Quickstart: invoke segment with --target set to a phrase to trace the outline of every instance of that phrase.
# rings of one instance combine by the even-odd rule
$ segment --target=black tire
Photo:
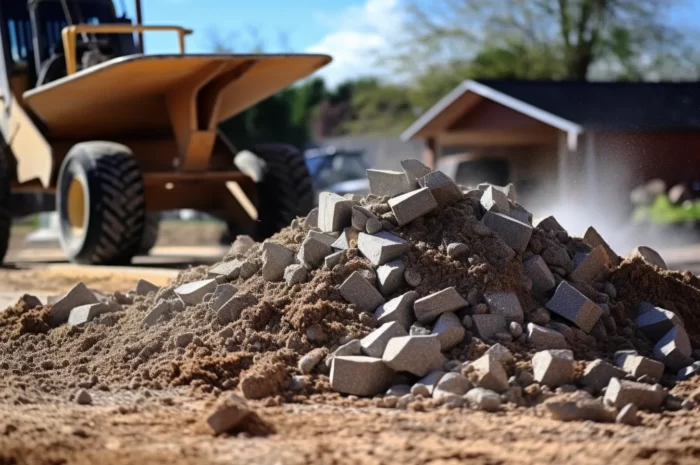
[[[60,225],[60,239],[63,249],[70,260],[77,263],[101,265],[127,264],[138,252],[144,230],[146,215],[143,179],[140,169],[130,150],[121,144],[99,141],[92,141],[78,144],[71,149],[63,162],[58,176],[56,201]],[[75,207],[69,207],[69,194]]]
[[[254,168],[259,169],[262,165],[262,177],[257,183],[258,205],[258,220],[253,229],[241,228],[234,224],[228,223],[228,229],[222,238],[222,242],[232,242],[238,234],[249,234],[257,241],[261,241],[271,236],[290,224],[297,216],[306,216],[313,206],[314,196],[311,179],[302,153],[292,145],[278,144],[260,144],[248,149],[259,158],[260,164]]]
[[[138,254],[141,255],[148,255],[156,243],[159,235],[160,213],[156,212],[157,213],[147,213],[146,216],[143,235],[140,244]]]
[[[8,154],[0,152],[0,263],[1,265],[7,252],[11,233],[12,217],[10,181],[9,165]]]

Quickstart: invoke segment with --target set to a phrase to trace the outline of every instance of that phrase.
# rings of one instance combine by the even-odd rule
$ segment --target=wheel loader
[[[218,124],[317,70],[332,60],[324,54],[185,54],[185,37],[193,32],[180,26],[142,25],[140,0],[136,0],[136,21],[118,15],[111,0],[0,0],[0,82],[2,151],[0,155],[0,261],[5,255],[9,239],[14,195],[41,194],[55,197],[55,202],[38,202],[33,211],[46,211],[46,204],[54,205],[60,219],[60,243],[70,261],[88,264],[121,264],[129,262],[141,248],[150,221],[159,211],[188,208],[206,212],[235,226],[236,231],[262,239],[275,233],[298,215],[307,214],[313,202],[313,191],[303,156],[293,147],[278,144],[238,147],[217,131]],[[145,55],[143,48],[143,32],[169,33],[179,46],[178,54]]]

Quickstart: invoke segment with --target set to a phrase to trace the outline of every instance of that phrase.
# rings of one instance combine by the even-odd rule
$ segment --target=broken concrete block
[[[539,255],[534,255],[523,262],[524,270],[526,275],[532,282],[532,290],[534,293],[541,294],[549,291],[556,286],[556,282],[552,273],[542,257]]]
[[[438,370],[430,373],[415,383],[411,391],[412,394],[417,395],[421,395],[425,397],[432,396],[435,387],[440,380],[446,373],[443,371]]]
[[[327,353],[327,349],[323,348],[317,348],[312,350],[300,358],[298,365],[299,371],[304,374],[310,374]]]
[[[486,353],[503,365],[511,363],[515,361],[513,354],[504,346],[499,343],[496,343],[488,349]]]
[[[392,385],[393,371],[379,358],[360,356],[335,356],[332,361],[330,376],[331,388],[335,391],[345,394],[361,396],[371,396],[385,392]]]
[[[516,252],[521,253],[525,251],[531,237],[533,228],[528,224],[522,222],[500,213],[490,212],[486,212],[482,219],[483,224],[497,233],[506,244]]]
[[[505,319],[502,315],[486,314],[476,314],[472,316],[473,325],[476,333],[481,339],[486,340],[493,339],[496,334],[507,331],[507,323]]]
[[[344,299],[358,307],[361,311],[374,312],[385,300],[376,288],[365,279],[359,271],[354,271],[341,285],[339,290]]]
[[[395,292],[404,282],[405,265],[403,260],[399,259],[385,263],[376,269],[380,292],[384,295],[389,295]]]
[[[265,242],[263,245],[263,254],[262,258],[263,262],[262,269],[262,277],[267,281],[279,281],[283,280],[285,268],[293,263],[294,259],[294,253],[290,250],[282,246],[282,245],[270,242]]]
[[[677,375],[677,379],[681,381],[689,379],[696,376],[700,375],[700,361],[696,361],[690,365],[683,368],[678,371]]]
[[[618,356],[617,361],[618,366],[625,372],[637,378],[644,376],[647,376],[651,382],[657,382],[663,374],[665,368],[663,363],[652,359],[632,353]]]
[[[336,250],[346,250],[353,247],[353,244],[357,244],[358,235],[358,231],[351,227],[349,227],[344,229],[337,239],[331,244],[331,247]]]
[[[515,339],[519,338],[523,333],[523,329],[521,324],[517,322],[513,321],[511,322],[510,322],[508,326],[508,330],[512,337]]]
[[[498,393],[491,390],[480,387],[478,387],[468,391],[466,395],[464,396],[466,401],[475,409],[490,412],[498,411],[501,404],[501,397]]]
[[[493,186],[490,186],[485,189],[480,201],[482,208],[486,211],[508,214],[510,211],[510,202],[503,192],[494,188]]]
[[[224,277],[230,280],[237,279],[239,276],[240,272],[243,262],[239,260],[233,260],[226,262],[222,262],[214,266],[208,270],[208,275],[215,277]]]
[[[241,294],[233,297],[221,307],[217,313],[217,320],[221,325],[225,325],[231,322],[238,320],[243,310],[255,305],[258,303],[258,299],[252,294]]]
[[[381,358],[390,339],[395,337],[406,336],[409,334],[407,332],[402,326],[396,322],[389,322],[384,324],[360,340],[361,342],[362,352],[368,356]]]
[[[156,303],[152,309],[144,319],[142,320],[141,325],[152,326],[156,324],[161,318],[171,312],[171,305],[170,301],[165,300],[161,300]]]
[[[455,242],[457,243],[452,243],[447,246],[447,253],[450,258],[456,259],[465,254],[469,251],[467,244]]]
[[[532,225],[533,215],[522,207],[517,204],[513,205],[508,213],[508,216],[526,224]]]
[[[602,315],[602,309],[586,297],[566,281],[562,281],[555,291],[554,295],[545,305],[548,309],[577,325],[582,330],[587,333],[591,331]]]
[[[411,191],[405,194],[390,199],[388,203],[399,225],[403,226],[437,209],[439,205],[428,187]]]
[[[115,303],[109,303],[99,302],[97,303],[84,305],[73,308],[70,313],[67,324],[70,326],[79,326],[86,323],[103,314],[122,310],[121,306]]]
[[[574,379],[574,372],[575,368],[574,363],[573,354],[571,350],[544,350],[536,353],[532,359],[533,373],[536,381],[541,384],[554,388],[566,384],[570,384]]]
[[[450,372],[441,377],[435,386],[433,394],[433,398],[439,398],[444,393],[462,396],[472,387],[468,379],[460,373]]]
[[[260,268],[258,261],[250,260],[251,259],[244,261],[241,265],[239,276],[241,279],[246,280],[253,276]]]
[[[402,167],[412,189],[418,187],[418,180],[431,173],[431,169],[418,160],[414,159],[407,159],[400,162]]]
[[[485,293],[484,297],[489,308],[491,314],[500,315],[504,317],[507,322],[514,321],[520,323],[524,323],[524,314],[520,303],[516,294],[511,292],[493,292],[491,293]]]
[[[329,232],[340,231],[351,224],[352,208],[354,202],[334,193],[326,192],[322,192],[319,197],[319,208],[318,227],[323,232]]]
[[[442,351],[446,351],[457,345],[463,341],[465,336],[466,331],[457,315],[452,312],[447,312],[440,315],[432,329],[432,334],[436,336],[440,342],[441,348]]]
[[[257,416],[254,412],[250,410],[243,398],[233,394],[227,393],[227,397],[219,401],[212,412],[207,419],[207,423],[215,435],[233,431],[238,428],[249,419]]]
[[[337,240],[340,234],[339,232],[332,232],[326,233],[312,230],[307,233],[307,237],[313,238],[330,246]]]
[[[58,298],[52,305],[50,312],[49,323],[53,326],[57,326],[68,321],[71,312],[74,308],[85,305],[98,303],[97,297],[81,282],[77,284],[63,296]]]
[[[332,353],[327,356],[324,363],[329,370],[331,367],[332,361],[334,357],[339,356],[357,356],[362,355],[362,351],[360,339],[353,339],[344,344],[339,347]]]
[[[642,332],[647,338],[653,342],[657,342],[675,326],[683,326],[682,321],[673,312],[660,308],[654,306],[647,302],[641,302],[639,313],[635,321],[638,330]]]
[[[626,375],[625,371],[607,362],[600,359],[598,359],[588,363],[581,379],[581,382],[584,386],[592,388],[596,392],[598,392],[608,385],[611,378],[624,378]]]
[[[665,365],[674,370],[679,370],[691,363],[692,348],[687,334],[683,327],[679,326],[675,326],[664,335],[657,343],[654,347],[654,357]]]
[[[365,230],[368,234],[375,234],[379,232],[383,229],[384,229],[384,224],[383,222],[376,218],[369,218],[367,221],[366,225]]]
[[[640,257],[647,263],[654,266],[658,267],[663,270],[669,270],[665,262],[658,252],[646,246],[639,246],[634,249],[630,254],[630,258]]]
[[[143,279],[139,279],[136,286],[135,291],[137,295],[145,296],[151,292],[157,292],[161,288]]]
[[[408,178],[404,172],[384,170],[367,169],[366,174],[369,184],[370,193],[376,195],[393,197],[408,192],[411,188]]]
[[[629,425],[631,426],[635,426],[639,424],[638,412],[638,408],[632,403],[627,403],[619,412],[615,419],[616,423]]]
[[[568,345],[564,336],[564,335],[557,331],[537,325],[533,323],[528,323],[527,328],[527,333],[528,341],[534,348],[543,350],[550,349],[564,349],[568,348]]]
[[[432,371],[442,368],[445,360],[441,353],[439,340],[433,336],[404,336],[392,338],[388,343],[382,358],[387,365],[392,369],[398,372],[408,372],[421,377],[425,376]]]
[[[237,292],[237,288],[233,285],[229,283],[217,285],[214,291],[212,298],[208,301],[207,305],[214,311],[218,312]]]
[[[319,208],[315,206],[308,214],[305,218],[303,222],[303,225],[308,228],[314,228],[318,227]]]
[[[658,409],[662,404],[668,394],[666,390],[659,385],[652,385],[630,381],[612,378],[607,386],[605,394],[605,400],[608,404],[620,409],[630,403],[641,409]]]
[[[175,294],[187,305],[191,306],[195,306],[202,302],[205,295],[214,292],[217,286],[217,283],[215,279],[207,279],[184,284],[178,287],[174,290]]]
[[[541,230],[548,231],[562,232],[566,232],[566,229],[558,223],[558,222],[553,216],[549,216],[542,219],[537,223],[536,227]]]
[[[508,377],[501,363],[488,354],[484,354],[483,356],[469,364],[475,379],[476,386],[491,390],[497,392],[505,392],[508,388]]]
[[[602,246],[598,246],[589,253],[585,255],[583,259],[570,274],[571,280],[582,283],[590,283],[596,281],[600,281],[607,278],[612,267],[608,254]]]
[[[376,308],[375,316],[379,324],[383,324],[388,322],[395,321],[401,325],[407,332],[411,326],[415,321],[415,316],[413,310],[414,303],[419,297],[418,293],[414,291],[410,291],[391,300]]]
[[[422,323],[428,323],[434,320],[441,314],[447,312],[453,312],[467,306],[468,302],[458,293],[455,287],[449,287],[440,291],[418,299],[414,304],[414,310],[418,321]]]
[[[612,267],[617,267],[620,262],[620,258],[612,249],[608,244],[597,231],[596,229],[591,226],[584,232],[583,239],[586,244],[593,248],[600,246],[602,246],[606,251]]]
[[[330,245],[317,238],[312,236],[311,230],[303,242],[297,254],[297,258],[308,270],[317,268],[323,264],[326,256],[330,255],[333,251]]]
[[[324,266],[329,269],[333,269],[335,266],[339,264],[343,255],[344,251],[340,250],[325,257],[324,260]]]
[[[459,201],[462,199],[462,192],[454,181],[442,172],[440,171],[434,171],[419,179],[419,185],[424,188],[429,188],[433,196],[439,207],[446,206]]]
[[[369,209],[359,205],[354,205],[352,208],[352,216],[351,223],[352,227],[359,231],[364,231],[366,227],[366,224],[369,218],[377,218]]]
[[[358,248],[363,255],[370,260],[373,265],[378,266],[399,258],[410,249],[410,244],[403,239],[393,234],[386,232],[380,232],[374,235],[363,233],[359,233],[358,244]]]
[[[303,283],[308,280],[308,272],[304,265],[298,264],[290,264],[285,268],[284,272],[283,277],[287,285],[291,285],[290,286]]]

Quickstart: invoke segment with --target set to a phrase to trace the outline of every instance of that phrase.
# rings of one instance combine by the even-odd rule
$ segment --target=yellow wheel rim
[[[86,202],[85,187],[80,179],[73,178],[68,190],[67,201],[67,211],[69,223],[74,236],[81,236],[83,233],[85,225],[86,213]]]

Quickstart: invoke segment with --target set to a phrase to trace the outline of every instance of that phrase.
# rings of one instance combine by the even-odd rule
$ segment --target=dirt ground
[[[93,405],[78,405],[72,398],[74,392],[45,393],[39,375],[35,385],[11,387],[0,393],[0,465],[86,463],[115,464],[160,463],[172,465],[190,463],[295,464],[420,464],[454,464],[467,462],[479,464],[657,464],[700,464],[700,408],[660,414],[642,414],[643,425],[637,427],[587,422],[560,423],[549,418],[542,408],[511,410],[490,414],[465,409],[449,410],[443,407],[428,411],[382,409],[370,406],[368,401],[331,398],[319,403],[303,397],[287,404],[275,399],[250,403],[256,412],[275,429],[274,434],[256,438],[246,433],[213,437],[205,422],[216,395],[186,390],[174,391],[152,391],[139,388],[111,392],[91,389]],[[63,293],[79,280],[101,292],[128,291],[142,275],[157,284],[164,284],[176,273],[172,270],[75,268],[68,265],[25,269],[0,269],[0,292],[31,290],[47,294]],[[165,232],[158,245],[189,236],[190,245],[200,245],[219,236],[217,230],[187,234],[180,230]]]

